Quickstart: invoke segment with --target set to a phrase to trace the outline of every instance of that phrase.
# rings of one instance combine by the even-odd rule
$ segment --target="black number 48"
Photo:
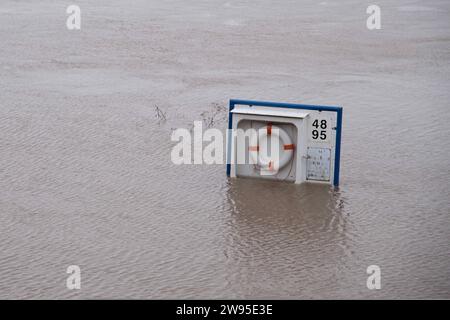
[[[318,140],[316,139],[320,138],[320,140],[326,140],[327,136],[326,135],[326,130],[316,130],[320,128],[321,129],[326,129],[327,127],[327,120],[324,119],[320,121],[320,125],[318,119],[317,119],[313,122],[312,126],[316,128],[316,129],[312,131],[312,136],[314,140]]]

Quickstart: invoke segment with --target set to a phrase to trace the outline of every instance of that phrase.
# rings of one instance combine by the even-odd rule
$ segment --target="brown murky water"
[[[82,11],[82,30],[69,32],[65,26],[67,4],[58,1],[2,0],[0,10],[0,298],[430,298],[450,298],[450,3],[446,1],[378,1],[382,16],[382,30],[370,31],[366,29],[366,4],[359,1],[178,1],[76,1]],[[174,166],[170,160],[172,129],[192,126],[194,120],[203,120],[216,128],[225,129],[227,121],[226,105],[229,98],[241,98],[344,106],[344,120],[341,188],[335,190],[327,186],[226,179],[224,166]],[[382,290],[373,291],[366,289],[366,267],[374,263],[382,267]],[[82,271],[82,289],[74,292],[65,288],[67,265],[78,264]],[[157,117],[156,105],[167,120]]]

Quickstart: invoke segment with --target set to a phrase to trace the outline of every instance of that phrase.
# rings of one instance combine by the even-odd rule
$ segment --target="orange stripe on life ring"
[[[270,122],[267,126],[267,135],[271,135],[272,131],[272,125]]]
[[[259,151],[259,146],[249,146],[249,151]]]
[[[293,144],[285,144],[284,146],[284,150],[293,150],[295,149],[295,145]]]

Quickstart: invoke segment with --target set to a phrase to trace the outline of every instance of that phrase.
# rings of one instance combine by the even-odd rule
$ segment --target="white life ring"
[[[295,146],[287,133],[282,129],[275,125],[268,124],[265,130],[259,129],[257,135],[254,131],[250,138],[249,153],[253,162],[263,169],[270,170],[278,170],[286,166],[293,157]],[[276,136],[279,140],[280,149],[281,149],[278,161],[275,159],[265,156],[268,154],[267,149],[268,145],[267,140],[270,135]],[[262,150],[264,152],[258,152]]]

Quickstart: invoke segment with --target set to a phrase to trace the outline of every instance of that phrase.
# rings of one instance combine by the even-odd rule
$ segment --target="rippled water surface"
[[[366,27],[366,4],[359,1],[207,1],[81,0],[82,30],[70,31],[65,28],[66,4],[59,1],[2,0],[0,12],[0,298],[367,298],[450,298],[450,3],[446,1],[380,1],[382,30],[369,31]],[[190,128],[197,119],[222,131],[227,126],[227,102],[229,98],[254,99],[344,106],[344,120],[341,181],[339,190],[320,185],[298,185],[246,179],[228,180],[222,165],[173,165],[170,160],[172,129],[180,127]],[[77,291],[66,290],[66,267],[73,264],[82,267],[82,289]],[[366,266],[378,264],[382,271],[382,290],[373,291],[366,289]]]

